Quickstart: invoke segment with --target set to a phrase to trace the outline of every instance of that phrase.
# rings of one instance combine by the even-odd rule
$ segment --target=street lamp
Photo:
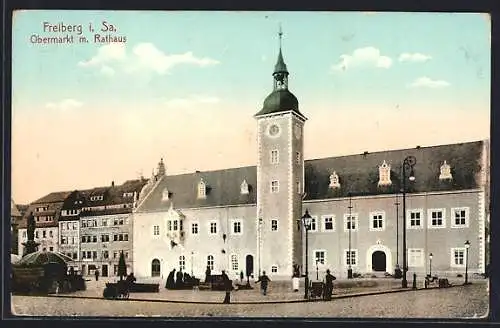
[[[432,277],[432,261],[433,255],[431,252],[429,255],[429,276]]]
[[[194,253],[192,250],[191,255],[191,274],[192,278],[194,276],[193,271],[194,273],[193,268],[193,259]]]
[[[408,179],[412,182],[416,180],[415,179],[413,169],[416,163],[416,158],[413,156],[407,156],[404,160],[402,164],[402,189],[403,203],[402,201],[403,209],[402,207],[403,215],[403,271],[402,288],[407,288],[408,286],[406,275],[408,269],[407,264],[407,259],[406,236],[406,184],[407,174],[409,173]]]
[[[348,256],[349,261],[348,266],[348,279],[352,279],[353,278],[352,271],[351,263],[352,261],[351,244],[351,240],[352,220],[352,195],[350,191],[348,195],[349,197],[349,207],[348,205],[349,213],[349,220],[348,239],[348,250],[349,258]]]
[[[468,252],[470,245],[469,239],[468,241],[467,239],[465,243],[464,243],[466,251],[465,269],[465,283],[463,284],[467,285],[468,283]]]
[[[400,203],[398,198],[398,194],[396,194],[396,200],[394,204],[396,207],[396,259],[395,272],[394,277],[397,279],[401,278],[402,274],[401,275],[401,270],[399,266],[399,207]]]
[[[309,280],[308,277],[308,232],[311,227],[312,219],[307,209],[306,208],[305,214],[301,217],[302,223],[306,232],[306,242],[305,251],[306,255],[305,264],[305,290],[304,299],[308,299]]]

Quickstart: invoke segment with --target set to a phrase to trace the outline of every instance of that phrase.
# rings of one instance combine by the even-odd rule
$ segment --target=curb
[[[465,285],[453,285],[446,288],[433,287],[412,289],[413,288],[378,291],[338,295],[332,295],[332,300],[366,296],[381,295],[386,294],[406,292],[412,292],[439,289],[444,289],[456,287],[462,287]],[[185,304],[207,304],[214,305],[212,304],[228,305],[221,302],[211,302],[189,301],[178,300],[158,299],[147,299],[129,298],[127,299],[115,299],[115,301],[126,301],[143,302],[162,303]],[[244,305],[259,304],[280,304],[305,303],[326,302],[321,299],[296,299],[294,300],[261,301],[247,302],[243,301],[241,302],[232,302],[228,304]],[[52,294],[48,295],[37,295],[34,297],[49,297],[58,298],[83,299],[106,300],[103,297],[89,296],[57,295]]]

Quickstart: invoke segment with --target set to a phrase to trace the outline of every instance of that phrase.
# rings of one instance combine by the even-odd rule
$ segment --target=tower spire
[[[279,52],[273,75],[274,77],[274,90],[281,89],[288,89],[288,73],[286,65],[283,59],[282,50],[282,34],[283,36],[282,28],[280,22],[279,27],[278,35],[279,39]]]

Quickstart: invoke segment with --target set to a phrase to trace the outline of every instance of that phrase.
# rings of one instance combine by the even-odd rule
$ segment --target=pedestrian
[[[182,268],[180,268],[176,275],[176,279],[175,284],[177,289],[181,289],[183,286],[183,277]]]
[[[336,280],[336,277],[331,274],[329,269],[326,270],[325,283],[325,292],[324,299],[327,300],[331,300],[331,298],[333,291],[333,281]]]
[[[241,284],[243,281],[244,275],[243,271],[240,271],[240,280]]]
[[[95,280],[98,281],[99,275],[99,271],[97,268],[95,271]]]
[[[225,304],[229,304],[230,302],[230,293],[232,289],[232,283],[228,276],[227,275],[223,269],[221,274],[224,285],[225,293],[225,297],[223,303]]]
[[[267,276],[265,271],[263,271],[263,273],[256,282],[257,283],[261,282],[261,292],[264,297],[267,293],[267,291],[268,283],[271,281],[268,276]]]
[[[209,266],[208,265],[205,273],[206,277],[205,275],[205,282],[207,283],[211,282],[211,270]]]
[[[174,289],[175,287],[175,281],[174,276],[175,278],[175,273],[176,269],[173,269],[169,274],[167,278],[165,288],[168,289]]]

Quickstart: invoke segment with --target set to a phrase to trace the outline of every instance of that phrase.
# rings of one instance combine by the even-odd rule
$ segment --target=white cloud
[[[333,71],[340,71],[345,70],[356,67],[368,67],[389,68],[392,64],[392,59],[389,57],[381,55],[380,50],[376,48],[372,47],[357,48],[351,55],[347,54],[340,55],[340,62],[332,66]]]
[[[103,65],[100,70],[100,71],[103,75],[110,76],[114,76],[115,74],[115,70],[112,68],[106,65]]]
[[[191,95],[191,96],[184,98],[173,98],[166,101],[166,105],[169,107],[184,107],[182,108],[189,107],[194,105],[203,104],[212,104],[217,103],[221,100],[219,98],[211,96],[195,95]]]
[[[406,62],[404,61],[411,62],[425,62],[431,59],[432,58],[431,56],[419,53],[402,53],[399,57],[399,61],[402,62]]]
[[[200,67],[212,66],[220,63],[219,61],[206,57],[197,57],[190,51],[180,54],[167,54],[163,52],[151,43],[140,43],[133,47],[129,54],[123,44],[111,44],[103,46],[99,49],[96,55],[87,61],[81,61],[77,64],[82,67],[99,67],[101,73],[110,76],[114,75],[117,69],[128,73],[152,71],[162,75],[167,73],[174,67],[180,65],[192,65]]]
[[[55,103],[54,102],[50,102],[45,105],[46,108],[52,109],[67,110],[80,107],[84,104],[74,99],[68,98]]]
[[[432,80],[431,78],[425,77],[422,77],[418,78],[409,85],[411,87],[421,87],[436,88],[440,88],[449,86],[450,84],[449,82],[442,80]]]
[[[97,54],[87,61],[81,61],[77,64],[82,67],[95,66],[100,66],[106,63],[114,62],[119,61],[124,61],[126,58],[126,54],[125,45],[118,43],[110,43],[99,48]]]

